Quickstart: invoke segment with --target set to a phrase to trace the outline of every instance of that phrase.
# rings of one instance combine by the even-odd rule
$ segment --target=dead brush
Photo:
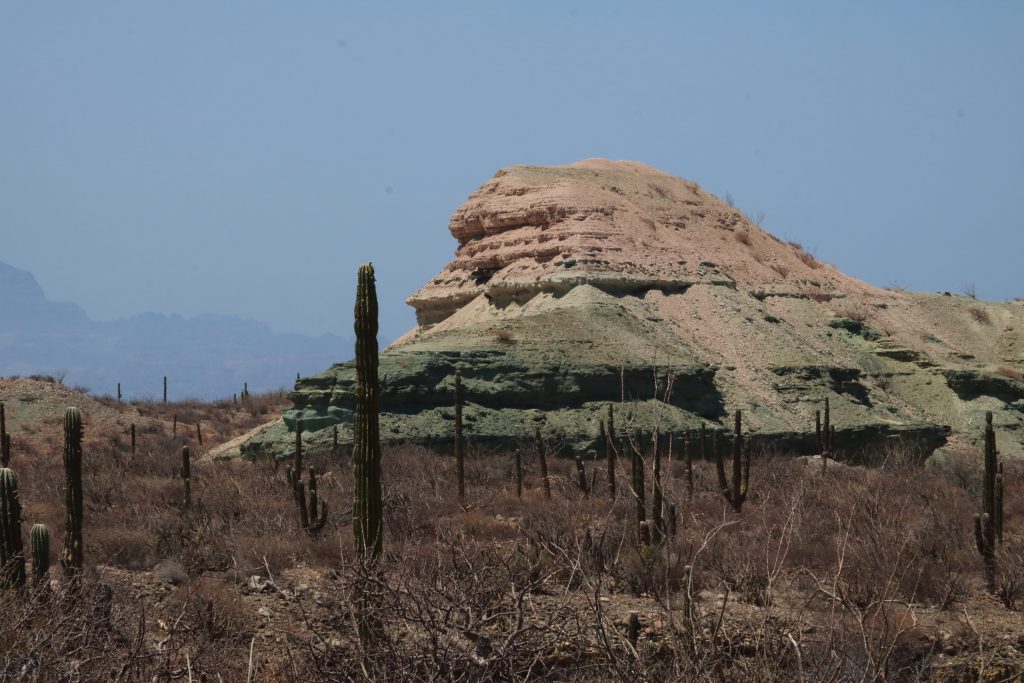
[[[987,310],[977,306],[974,306],[967,309],[973,319],[978,322],[985,325],[991,325],[992,323],[991,317]]]

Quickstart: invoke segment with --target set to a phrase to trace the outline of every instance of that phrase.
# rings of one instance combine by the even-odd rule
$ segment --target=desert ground
[[[36,681],[660,680],[755,681],[1019,681],[1024,669],[1024,506],[1024,468],[1014,460],[1005,461],[1006,511],[994,593],[987,590],[971,524],[980,504],[981,452],[967,448],[930,467],[908,449],[890,448],[862,465],[775,452],[752,453],[747,501],[736,514],[719,491],[713,462],[695,459],[691,493],[679,444],[660,453],[665,539],[653,544],[640,537],[629,457],[615,462],[617,491],[611,496],[606,459],[584,459],[584,489],[575,463],[550,442],[521,443],[522,493],[517,495],[516,453],[479,453],[468,436],[464,499],[458,500],[453,453],[408,446],[385,448],[382,458],[385,518],[384,554],[380,567],[367,568],[353,552],[351,455],[348,449],[305,453],[318,473],[318,493],[328,510],[320,530],[303,532],[286,472],[289,461],[218,460],[210,452],[280,415],[290,405],[283,394],[252,396],[243,402],[127,403],[89,396],[47,378],[0,380],[25,529],[38,522],[50,527],[51,569],[43,579],[0,592],[0,679]],[[63,412],[73,404],[83,415],[84,572],[72,582],[58,562],[64,530]],[[192,454],[190,504],[184,499],[180,449],[187,444]],[[647,504],[653,495],[652,448],[641,446]],[[374,629],[360,639],[355,605],[370,604]],[[548,462],[549,497],[540,476],[540,449]]]

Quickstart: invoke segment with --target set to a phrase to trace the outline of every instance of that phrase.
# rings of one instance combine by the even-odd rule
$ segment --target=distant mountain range
[[[49,302],[33,274],[0,262],[0,376],[42,374],[63,376],[66,384],[88,387],[95,395],[114,394],[120,381],[125,398],[159,397],[162,393],[162,378],[167,375],[170,400],[187,398],[216,399],[239,393],[246,381],[252,393],[292,386],[297,374],[312,374],[353,355],[353,339],[330,335],[311,337],[295,334],[276,334],[265,323],[228,315],[206,314],[187,319],[181,316],[147,313],[111,322],[92,321],[77,304]]]

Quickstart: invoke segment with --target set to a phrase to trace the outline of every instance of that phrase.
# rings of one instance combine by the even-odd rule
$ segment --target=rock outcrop
[[[813,412],[829,397],[840,449],[849,455],[895,440],[913,441],[929,452],[947,443],[969,445],[979,439],[985,410],[994,411],[1004,453],[1024,455],[1019,436],[1024,420],[1024,386],[1018,373],[1024,365],[1024,304],[979,302],[965,297],[878,289],[823,264],[796,244],[781,241],[697,185],[637,163],[590,160],[562,167],[513,167],[501,170],[454,213],[449,228],[458,245],[455,259],[407,301],[416,309],[418,326],[381,353],[382,439],[444,447],[452,441],[451,376],[459,368],[465,386],[467,434],[481,448],[504,448],[530,438],[538,426],[567,453],[597,449],[600,419],[610,402],[616,405],[620,429],[669,432],[681,440],[703,426],[725,431],[729,411],[742,409],[755,442],[801,452],[814,451]],[[292,398],[297,407],[242,448],[247,455],[288,453],[295,417],[302,416],[313,447],[326,445],[335,424],[344,443],[350,432],[354,367],[344,363],[297,383]]]

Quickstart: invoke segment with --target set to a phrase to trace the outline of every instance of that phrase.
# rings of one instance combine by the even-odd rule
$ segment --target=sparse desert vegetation
[[[126,433],[83,412],[84,569],[75,585],[55,561],[48,580],[1,593],[0,630],[2,676],[30,680],[167,679],[333,681],[392,678],[399,670],[405,680],[623,680],[995,680],[1020,668],[1024,549],[1020,526],[1024,471],[1014,460],[1003,463],[1005,514],[991,593],[971,527],[982,500],[982,457],[967,451],[925,468],[914,450],[895,446],[860,467],[842,463],[842,445],[830,445],[830,460],[753,452],[745,503],[737,515],[720,492],[714,459],[701,459],[699,442],[670,446],[663,437],[657,463],[652,444],[619,442],[628,452],[613,460],[618,490],[609,496],[607,460],[582,458],[583,479],[575,462],[550,453],[546,460],[551,496],[545,495],[538,442],[524,442],[518,454],[477,454],[470,433],[464,465],[465,497],[457,496],[457,458],[413,446],[385,448],[383,455],[384,552],[379,563],[359,561],[351,526],[355,482],[350,453],[306,452],[329,510],[322,530],[303,534],[284,463],[210,460],[198,448],[191,464],[191,501],[186,504],[179,463],[182,445],[197,446],[191,430],[174,437],[166,414],[190,415],[223,440],[246,428],[248,411],[231,405],[168,404],[141,430],[134,456]],[[18,473],[23,524],[45,523],[55,550],[64,536],[64,479],[61,422],[53,418],[17,434],[10,467]],[[647,525],[638,525],[637,485],[629,460],[640,463]],[[661,498],[662,538],[649,541],[656,489]],[[132,417],[135,406],[97,404]],[[270,414],[285,407],[281,398],[266,397]]]

